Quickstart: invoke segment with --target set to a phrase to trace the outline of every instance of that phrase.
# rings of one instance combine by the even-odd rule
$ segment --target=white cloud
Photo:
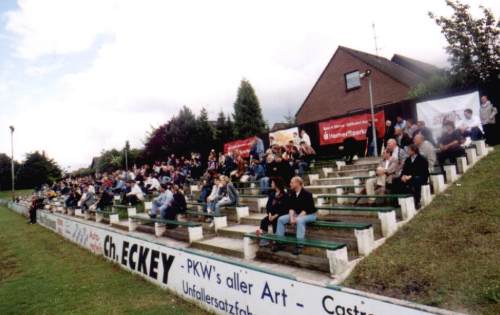
[[[41,77],[56,70],[64,73],[35,94],[28,81],[23,88],[27,95],[11,99],[15,112],[9,119],[18,125],[19,153],[42,148],[64,165],[85,165],[102,149],[122,145],[128,139],[138,146],[150,127],[164,122],[183,105],[188,105],[197,113],[202,106],[207,107],[213,118],[221,108],[230,112],[239,81],[244,77],[250,80],[256,89],[267,119],[273,122],[298,108],[338,45],[348,46],[373,53],[372,21],[376,22],[382,54],[388,58],[395,52],[426,61],[444,64],[445,56],[442,48],[445,43],[438,29],[426,15],[429,8],[441,12],[445,6],[433,0],[413,2],[401,1],[232,1],[74,0],[20,0],[19,9],[6,14],[6,29],[14,35],[15,53],[30,65],[23,72]],[[61,59],[84,53],[93,57],[89,62],[76,59],[87,66],[65,71]],[[7,147],[7,140],[1,137],[0,148]],[[9,123],[0,114],[0,123]],[[43,66],[36,63],[43,59]]]

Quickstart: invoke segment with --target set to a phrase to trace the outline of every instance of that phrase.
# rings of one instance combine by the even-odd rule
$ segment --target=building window
[[[359,88],[360,86],[360,75],[358,70],[357,70],[345,74],[345,78],[346,88],[347,91]]]

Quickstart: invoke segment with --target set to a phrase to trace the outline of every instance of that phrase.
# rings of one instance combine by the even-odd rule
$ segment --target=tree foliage
[[[500,73],[500,22],[496,19],[491,10],[481,6],[482,16],[476,19],[470,12],[470,6],[457,0],[447,0],[446,4],[453,9],[453,13],[450,17],[438,16],[429,11],[429,16],[441,27],[441,31],[445,37],[448,43],[446,50],[449,56],[449,60],[451,65],[450,74],[457,83],[463,86],[475,85],[479,83],[485,83],[498,80]]]
[[[10,190],[11,188],[11,158],[5,154],[4,153],[0,153],[0,191],[5,190]],[[16,161],[14,161],[14,165],[15,173],[19,168],[19,163]]]
[[[236,137],[240,138],[244,138],[264,133],[266,132],[266,124],[263,118],[258,98],[252,86],[248,80],[242,80],[238,89],[237,97],[234,103],[234,128]]]
[[[456,82],[454,82],[453,78],[447,73],[443,73],[439,74],[436,74],[432,76],[427,80],[418,84],[409,91],[409,97],[414,98],[428,97],[430,96],[448,92],[456,86]]]
[[[16,174],[16,184],[17,188],[24,188],[29,189],[38,187],[46,183],[51,184],[61,178],[62,172],[60,168],[54,160],[49,158],[42,152],[35,151],[35,152],[27,154],[25,160],[19,168]]]
[[[220,111],[217,118],[215,126],[215,135],[216,151],[222,151],[225,143],[234,140],[234,127],[229,115],[227,118],[223,111]]]

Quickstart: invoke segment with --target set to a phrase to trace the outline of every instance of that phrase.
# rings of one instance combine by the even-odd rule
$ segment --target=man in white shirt
[[[158,191],[160,190],[160,183],[158,179],[152,175],[151,175],[146,179],[145,183],[146,187],[149,192]]]
[[[126,198],[127,204],[131,205],[135,205],[139,202],[144,200],[144,194],[142,190],[136,182],[132,180],[127,181],[127,191]]]
[[[482,139],[483,135],[481,123],[478,117],[473,115],[473,111],[470,109],[464,109],[464,119],[460,125],[459,128],[464,138],[469,137],[474,141]]]
[[[305,132],[306,131],[302,129],[300,132],[301,141],[304,141],[307,145],[311,146],[311,141],[309,135]]]
[[[419,152],[423,157],[427,159],[429,168],[429,171],[432,172],[437,159],[436,152],[436,151],[433,145],[427,140],[425,140],[425,137],[421,134],[420,133],[416,135],[414,139],[414,143],[418,146],[419,150]]]

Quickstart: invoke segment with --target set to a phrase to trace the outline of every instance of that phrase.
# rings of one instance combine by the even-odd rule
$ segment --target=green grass
[[[473,314],[500,314],[500,146],[496,146],[495,151],[480,162],[444,193],[435,198],[431,205],[424,210],[383,245],[360,263],[343,285],[380,294]]]
[[[25,219],[4,207],[0,207],[0,314],[161,314],[206,314],[204,311],[168,292],[114,265],[100,257],[96,256],[38,225],[27,225]]]
[[[24,190],[16,190],[16,196],[26,196],[30,195],[33,191],[32,189],[26,189]],[[10,190],[8,191],[0,191],[0,199],[12,200],[11,199],[11,192]]]

